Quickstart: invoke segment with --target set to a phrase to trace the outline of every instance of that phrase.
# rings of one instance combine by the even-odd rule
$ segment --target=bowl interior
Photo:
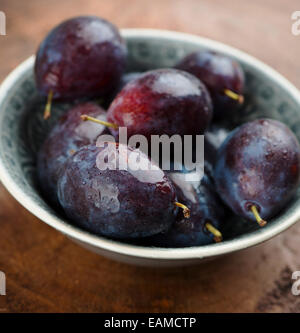
[[[70,236],[77,238],[79,234],[89,238],[89,243],[96,246],[102,246],[101,242],[106,240],[101,237],[93,236],[69,224],[62,214],[52,209],[40,194],[36,180],[36,154],[47,134],[62,113],[69,108],[71,104],[54,103],[50,120],[44,122],[43,115],[45,100],[39,96],[36,89],[33,74],[33,57],[14,72],[1,88],[0,101],[1,110],[0,119],[0,160],[3,173],[2,180],[12,193],[14,188],[18,188],[19,195],[15,195],[20,202],[30,202],[30,210],[39,217],[49,223],[50,216],[58,223],[55,227],[59,229],[63,226],[69,226],[62,232],[77,231]],[[264,117],[276,119],[281,121],[288,125],[300,141],[300,124],[299,101],[296,90],[281,77],[266,66],[252,58],[236,50],[218,43],[195,37],[189,37],[183,34],[132,30],[123,31],[129,50],[129,55],[127,71],[143,71],[156,68],[171,67],[186,54],[197,49],[212,49],[223,52],[237,59],[244,68],[246,75],[246,84],[245,103],[242,109],[232,115],[231,119],[225,120],[222,126],[231,129],[240,124],[253,119]],[[194,253],[199,257],[210,256],[222,253],[222,245],[225,253],[229,251],[229,244],[240,240],[244,242],[240,248],[255,244],[271,237],[295,222],[299,214],[297,207],[300,201],[300,190],[296,196],[285,209],[264,228],[260,229],[255,223],[249,223],[238,217],[229,218],[224,229],[225,239],[224,244],[213,244],[208,246],[193,248]],[[127,249],[131,249],[133,255],[138,250],[137,246],[127,245]],[[109,241],[111,247],[120,243],[116,241]],[[247,243],[246,239],[252,236],[252,241]],[[167,250],[160,249],[166,256]],[[29,204],[24,204],[28,209]],[[43,219],[43,214],[48,217]]]

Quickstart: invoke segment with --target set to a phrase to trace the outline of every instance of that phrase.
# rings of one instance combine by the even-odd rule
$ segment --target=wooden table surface
[[[300,269],[300,223],[274,239],[260,246],[202,265],[177,269],[154,269],[130,266],[103,258],[80,247],[33,216],[11,197],[4,187],[0,184],[0,270],[6,273],[7,285],[7,296],[0,296],[0,311],[7,312],[196,312],[300,312],[300,298],[291,294],[291,272]],[[49,29],[66,18],[82,14],[94,14],[109,19],[121,28],[135,27],[167,29],[191,33],[215,39],[246,51],[267,63],[284,75],[300,89],[300,36],[296,37],[291,34],[291,12],[300,9],[299,0],[251,0],[204,0],[113,0],[109,1],[85,0],[0,0],[0,10],[5,12],[7,19],[7,36],[0,36],[0,80],[4,79],[7,74],[23,60],[35,52],[39,43]]]

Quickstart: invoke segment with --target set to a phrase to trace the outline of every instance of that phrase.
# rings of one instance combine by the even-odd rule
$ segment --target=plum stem
[[[244,98],[243,95],[238,94],[229,89],[224,89],[225,96],[226,94],[228,97],[237,101],[241,104],[244,102]]]
[[[206,223],[205,226],[208,231],[214,235],[214,241],[217,242],[221,242],[223,238],[221,232],[217,229],[210,223]]]
[[[264,226],[268,223],[266,221],[261,218],[257,210],[257,207],[254,205],[252,205],[251,208],[251,210],[255,217],[257,222],[261,228],[262,227]]]
[[[190,210],[187,206],[183,204],[178,202],[174,202],[174,205],[182,209],[183,209],[183,214],[185,218],[190,218]]]
[[[83,121],[90,121],[103,125],[107,127],[110,127],[116,129],[118,128],[118,125],[102,120],[100,120],[96,118],[86,115],[82,115],[80,116]]]
[[[53,96],[53,91],[51,90],[49,90],[48,94],[47,101],[44,112],[44,119],[46,119],[50,118],[51,114],[51,108]]]

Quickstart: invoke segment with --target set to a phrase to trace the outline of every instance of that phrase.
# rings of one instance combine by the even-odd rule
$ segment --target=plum
[[[219,149],[214,172],[214,177],[218,193],[226,204],[238,215],[250,220],[257,221],[261,227],[267,223],[263,220],[273,217],[282,209],[295,193],[298,187],[300,178],[300,148],[299,143],[296,137],[286,125],[278,121],[269,119],[259,119],[244,124],[231,132]]]
[[[162,247],[188,247],[206,245],[222,240],[222,235],[219,229],[224,222],[225,210],[223,204],[214,190],[214,185],[208,176],[204,175],[199,185],[195,187],[191,184],[185,181],[183,173],[173,173],[169,175],[175,184],[178,200],[186,205],[190,210],[190,219],[185,220],[180,210],[175,221],[170,229],[165,232],[152,236],[147,239],[146,245]]]
[[[93,145],[85,146],[69,158],[62,168],[58,183],[58,195],[59,201],[67,216],[77,225],[93,233],[119,239],[126,239],[150,236],[168,229],[174,221],[177,209],[176,204],[176,194],[174,186],[165,173],[157,166],[143,153],[137,149],[131,148],[125,145],[109,142],[101,146]],[[141,167],[136,167],[135,163],[124,166],[124,164],[131,160],[138,160]],[[109,157],[116,161],[116,165],[111,164]]]
[[[37,52],[34,69],[37,88],[42,95],[48,96],[48,100],[45,117],[49,117],[49,107],[52,99],[70,100],[85,97],[105,96],[112,91],[118,86],[121,76],[124,70],[127,53],[126,45],[121,37],[117,28],[109,22],[96,16],[80,16],[65,21],[50,31],[50,32],[42,42]]]
[[[128,132],[128,137],[137,134],[143,135],[149,140],[152,135],[161,135],[165,134],[171,136],[175,134],[184,135],[189,135],[202,134],[208,126],[211,120],[213,111],[210,95],[204,85],[195,77],[185,72],[173,69],[159,69],[146,72],[139,77],[129,82],[121,91],[113,101],[108,110],[107,120],[115,126],[111,128],[111,133],[118,137],[118,127],[126,127]]]
[[[49,201],[56,205],[58,204],[57,195],[57,180],[61,167],[67,159],[70,156],[83,146],[96,142],[97,137],[107,131],[106,127],[92,122],[83,122],[80,116],[83,114],[87,114],[101,120],[106,120],[106,112],[99,106],[93,103],[83,103],[75,106],[62,116],[56,126],[51,131],[38,152],[37,165],[37,172],[39,184],[42,191]]]
[[[206,50],[202,50],[186,55],[175,67],[175,68],[186,71],[194,75],[204,83],[208,89],[211,95],[214,107],[214,119],[229,117],[234,108],[243,102],[244,82],[244,72],[238,62],[225,55]]]

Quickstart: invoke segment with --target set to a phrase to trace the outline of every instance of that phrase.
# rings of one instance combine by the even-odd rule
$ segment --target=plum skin
[[[288,127],[284,124],[278,121],[269,119],[259,119],[245,124],[234,130],[226,139],[219,150],[214,171],[214,177],[218,193],[226,204],[238,215],[250,220],[256,221],[250,209],[251,205],[255,205],[259,213],[263,219],[268,219],[274,216],[282,209],[295,193],[298,187],[300,178],[300,148],[298,140]]]
[[[121,127],[127,127],[128,137],[137,134],[143,135],[150,139],[152,135],[159,135],[166,134],[170,136],[175,134],[186,135],[202,134],[208,126],[212,117],[212,103],[208,92],[204,85],[195,77],[185,72],[173,69],[160,69],[146,72],[136,79],[129,82],[120,92],[109,107],[107,117],[108,121]],[[117,137],[118,131],[113,129],[111,133]]]
[[[97,156],[107,148],[90,145],[82,148],[68,159],[64,166],[58,182],[58,198],[67,216],[77,225],[93,233],[119,239],[126,239],[150,236],[168,229],[175,220],[176,209],[174,204],[176,197],[174,186],[162,170],[157,167],[157,174],[153,179],[152,171],[140,171],[142,174],[127,170],[111,169],[100,170],[96,164]],[[148,156],[139,151],[140,158],[149,162]],[[117,154],[119,154],[119,147],[124,146],[129,152],[133,149],[117,143]]]
[[[208,176],[204,175],[198,187],[194,188],[185,184],[185,189],[177,185],[175,186],[178,199],[178,201],[186,205],[190,210],[190,219],[184,219],[181,209],[178,213],[176,220],[173,224],[170,229],[165,232],[150,237],[146,240],[146,244],[152,246],[174,248],[189,247],[206,245],[214,243],[214,236],[206,229],[205,224],[208,223],[212,224],[215,228],[219,229],[224,222],[225,208],[214,189],[214,185]]]
[[[55,127],[50,132],[38,153],[37,160],[37,175],[40,188],[45,196],[51,202],[55,205],[58,206],[57,191],[57,182],[59,175],[60,169],[67,159],[70,156],[80,148],[91,143],[96,142],[97,137],[101,134],[104,134],[108,130],[103,126],[89,122],[83,122],[80,116],[86,114],[104,120],[106,117],[106,112],[100,107],[93,103],[82,103],[73,107],[61,117]]]
[[[219,119],[226,116],[229,116],[231,111],[236,107],[238,103],[224,94],[224,89],[228,89],[238,94],[242,95],[244,90],[244,73],[238,62],[224,55],[211,51],[206,50],[192,53],[183,58],[175,67],[175,68],[186,71],[194,75],[204,83],[208,89],[211,95],[214,107],[214,119]]]
[[[67,100],[76,98],[100,96],[105,95],[111,91],[117,86],[125,67],[125,62],[127,54],[127,50],[124,42],[115,26],[107,21],[94,16],[80,16],[65,21],[53,29],[42,42],[37,52],[34,70],[38,90],[41,94],[47,96],[52,89],[54,99],[62,99]]]

